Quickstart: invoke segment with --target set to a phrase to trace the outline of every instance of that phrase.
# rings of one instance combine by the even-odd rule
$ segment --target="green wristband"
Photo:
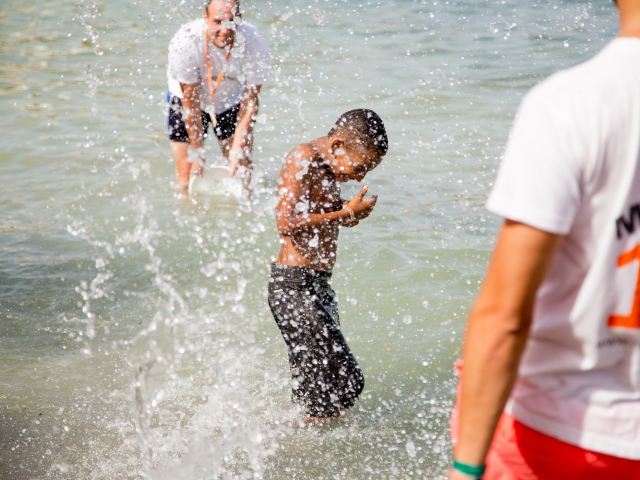
[[[462,463],[455,460],[453,462],[453,468],[458,471],[467,475],[480,479],[482,478],[486,470],[486,466],[475,466]]]

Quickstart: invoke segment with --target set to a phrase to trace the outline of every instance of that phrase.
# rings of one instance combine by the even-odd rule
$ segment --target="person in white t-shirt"
[[[176,176],[181,188],[185,190],[191,175],[200,175],[205,161],[204,143],[210,125],[219,142],[224,157],[228,159],[230,174],[234,175],[239,164],[250,169],[253,138],[253,127],[258,113],[260,88],[269,78],[270,63],[269,46],[253,25],[242,21],[239,0],[208,0],[202,18],[183,25],[170,41],[167,73],[169,90],[168,99],[167,133],[176,165]]]
[[[458,402],[452,416],[452,436],[455,446],[451,479],[640,479],[640,0],[618,0],[621,24],[619,36],[587,63],[555,74],[528,92],[520,107],[487,208],[505,219],[481,290],[470,313],[463,350]]]

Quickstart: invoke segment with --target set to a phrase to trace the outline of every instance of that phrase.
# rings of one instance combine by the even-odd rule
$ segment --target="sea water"
[[[483,0],[463,1],[243,0],[244,19],[255,25],[271,45],[272,75],[262,91],[254,151],[256,175],[254,197],[239,203],[208,197],[186,198],[172,190],[174,168],[164,131],[167,44],[179,25],[200,15],[201,5],[191,0],[96,0],[27,2],[4,0],[0,6],[0,132],[0,478],[9,479],[56,478],[83,479],[215,479],[246,478],[285,479],[444,478],[450,458],[448,422],[456,382],[452,365],[459,354],[466,316],[483,276],[500,220],[484,209],[518,104],[527,90],[553,72],[582,62],[597,53],[617,32],[617,16],[612,2]],[[266,296],[269,266],[279,249],[273,211],[276,177],[286,153],[299,143],[325,134],[342,111],[360,107],[372,108],[384,119],[390,139],[389,154],[364,182],[380,197],[372,216],[353,229],[342,229],[333,285],[338,294],[342,329],[365,374],[366,387],[356,407],[328,425],[307,427],[299,423],[305,413],[291,403],[286,348],[269,311]],[[208,142],[209,161],[221,163],[216,144]],[[347,184],[342,195],[349,199],[361,186]]]

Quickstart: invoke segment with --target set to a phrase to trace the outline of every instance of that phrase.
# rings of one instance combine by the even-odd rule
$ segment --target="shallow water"
[[[452,364],[459,352],[465,317],[483,275],[499,220],[483,210],[518,102],[527,89],[555,71],[590,58],[614,36],[618,22],[611,2],[516,1],[242,1],[246,20],[255,24],[271,44],[273,76],[263,90],[255,156],[259,182],[253,202],[232,203],[206,198],[182,199],[172,191],[173,165],[163,131],[166,47],[178,25],[200,14],[196,1],[135,1],[21,2],[6,0],[0,7],[0,95],[2,143],[0,154],[0,478],[152,478],[156,479],[237,478],[443,478],[450,455],[447,425],[455,385]],[[286,349],[265,302],[268,267],[278,250],[273,211],[273,189],[284,154],[300,142],[325,134],[341,112],[356,107],[374,108],[385,120],[390,140],[390,153],[366,181],[380,198],[372,217],[354,229],[343,230],[332,284],[339,297],[342,328],[367,378],[365,391],[356,408],[328,426],[301,427],[302,412],[290,403]],[[345,185],[344,198],[354,194],[359,185]],[[209,145],[210,159],[216,159],[216,145]]]

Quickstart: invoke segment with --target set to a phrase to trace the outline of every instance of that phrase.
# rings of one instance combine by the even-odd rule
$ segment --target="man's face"
[[[340,181],[345,181],[354,180],[361,182],[367,173],[377,167],[383,159],[375,149],[356,148],[346,149],[343,147],[344,152],[339,161],[337,175]]]
[[[212,40],[214,45],[219,48],[223,48],[231,44],[234,38],[236,26],[240,19],[237,5],[234,0],[213,0],[203,14],[205,22],[211,34]]]

